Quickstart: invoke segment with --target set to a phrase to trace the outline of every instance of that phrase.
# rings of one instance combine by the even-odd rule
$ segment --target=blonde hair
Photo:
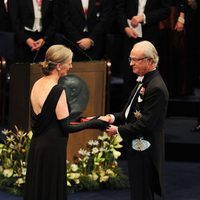
[[[70,49],[63,45],[51,45],[53,46],[49,47],[45,55],[45,59],[44,61],[39,63],[41,68],[44,75],[48,75],[52,73],[50,72],[53,71],[56,67],[57,64],[62,64],[66,62],[73,57],[73,53]]]

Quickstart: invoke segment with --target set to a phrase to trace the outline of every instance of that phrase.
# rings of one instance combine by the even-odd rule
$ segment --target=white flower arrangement
[[[97,140],[89,140],[87,146],[87,150],[81,148],[78,152],[79,156],[75,157],[74,162],[78,168],[76,172],[78,172],[80,176],[78,177],[79,181],[71,179],[71,174],[69,173],[67,174],[68,182],[67,180],[68,190],[74,191],[79,190],[95,190],[105,186],[105,184],[107,188],[122,188],[127,187],[127,178],[122,173],[122,172],[118,166],[117,160],[122,153],[116,149],[122,148],[121,144],[122,140],[121,135],[117,134],[111,137],[104,132],[103,135],[98,137]],[[74,173],[71,169],[73,164],[68,163],[68,172]]]
[[[4,144],[0,144],[0,175],[1,179],[0,180],[0,188],[10,192],[16,195],[21,195],[19,194],[23,193],[25,181],[27,162],[26,162],[28,150],[29,150],[30,141],[32,137],[32,132],[26,132],[19,130],[15,125],[15,131],[3,130],[2,133],[5,139],[4,140]]]
[[[87,149],[80,149],[78,152],[79,157],[76,157],[73,163],[67,161],[67,170],[66,170],[68,190],[72,191],[89,190],[94,190],[102,188],[100,187],[115,188],[124,188],[128,186],[127,177],[123,175],[122,171],[118,166],[117,160],[122,153],[117,150],[122,147],[121,143],[122,139],[119,134],[112,137],[110,137],[104,132],[102,136],[99,136],[97,140],[89,140],[88,142]],[[32,132],[26,132],[22,131],[15,127],[15,131],[4,130],[2,133],[4,137],[4,143],[0,145],[0,189],[4,190],[11,193],[15,195],[22,195],[24,191],[25,180],[27,165],[27,157],[29,149],[32,136]]]

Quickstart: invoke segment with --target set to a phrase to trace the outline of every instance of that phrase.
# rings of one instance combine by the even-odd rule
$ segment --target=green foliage
[[[110,180],[109,178],[108,182],[105,183],[105,188],[113,189],[117,190],[118,189],[125,189],[129,187],[128,181],[128,177],[124,175],[120,169],[118,167],[119,171],[115,173],[118,175],[115,177],[110,177]]]
[[[92,177],[86,176],[81,176],[80,179],[81,190],[92,191],[97,190],[101,187],[100,186],[99,182],[96,181],[91,178]]]
[[[102,188],[113,189],[122,189],[128,187],[128,181],[127,177],[123,174],[122,170],[118,166],[117,160],[121,153],[116,150],[122,147],[121,143],[122,139],[119,134],[110,137],[104,132],[103,135],[98,137],[98,140],[90,140],[87,145],[87,149],[80,149],[78,152],[79,156],[74,158],[74,163],[67,162],[67,183],[69,191],[73,191],[85,190],[83,191],[97,190]]]
[[[27,133],[20,130],[16,127],[15,128],[15,132],[6,130],[2,131],[3,136],[4,135],[5,139],[3,140],[3,144],[0,144],[0,164],[1,162],[0,170],[0,174],[1,178],[0,183],[0,189],[4,190],[16,195],[19,195],[23,193],[24,187],[27,163],[26,161],[29,148],[30,142],[32,136],[31,132]]]
[[[121,153],[117,150],[122,147],[121,143],[122,139],[118,134],[114,136],[110,137],[104,132],[103,135],[99,136],[97,140],[89,140],[86,149],[80,149],[78,153],[79,157],[75,157],[73,163],[67,161],[67,168],[66,172],[67,178],[67,188],[69,192],[85,191],[98,190],[102,188],[113,189],[120,189],[127,188],[128,184],[127,177],[123,174],[122,170],[118,166],[117,160]],[[3,144],[0,144],[0,189],[15,195],[22,195],[24,192],[25,179],[27,167],[27,159],[30,143],[32,137],[32,133],[31,131],[27,133],[22,131],[15,127],[15,131],[10,131],[6,130],[2,131],[5,138]]]

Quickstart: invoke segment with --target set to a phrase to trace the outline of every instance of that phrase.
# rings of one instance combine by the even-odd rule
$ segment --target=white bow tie
[[[138,76],[136,80],[138,82],[142,82],[144,77],[145,76]]]

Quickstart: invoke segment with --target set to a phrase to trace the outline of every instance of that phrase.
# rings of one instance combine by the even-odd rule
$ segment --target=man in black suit
[[[56,30],[56,27],[58,23],[58,2],[60,1],[54,0],[38,0],[34,1],[30,0],[9,0],[9,11],[11,19],[12,27],[16,35],[16,51],[17,55],[16,62],[27,62],[40,61],[44,59],[44,55],[49,44],[51,42]]]
[[[112,0],[84,0],[86,1],[78,0],[63,0],[63,22],[62,31],[65,36],[65,41],[67,41],[66,45],[72,49],[74,53],[74,60],[78,61],[83,60],[98,60],[102,59],[104,50],[105,36],[109,27],[111,18],[112,10]]]
[[[124,99],[126,102],[129,95],[132,89],[133,81],[135,80],[135,76],[131,72],[129,67],[128,58],[131,49],[134,44],[138,42],[143,40],[147,40],[153,43],[159,51],[159,22],[167,18],[170,13],[170,5],[167,0],[116,0],[117,15],[119,26],[124,36],[123,41],[123,55],[121,67],[123,67],[124,79]]]
[[[107,115],[100,118],[113,124],[106,130],[109,135],[117,134],[118,132],[127,143],[127,153],[129,174],[130,184],[131,200],[154,200],[154,192],[162,196],[163,194],[163,175],[164,153],[164,133],[163,131],[164,121],[166,113],[168,101],[168,91],[164,82],[160,74],[157,69],[157,66],[159,58],[155,47],[148,41],[141,41],[143,42],[136,43],[130,53],[130,63],[132,70],[132,72],[138,75],[138,83],[133,90],[127,104],[122,112]]]

